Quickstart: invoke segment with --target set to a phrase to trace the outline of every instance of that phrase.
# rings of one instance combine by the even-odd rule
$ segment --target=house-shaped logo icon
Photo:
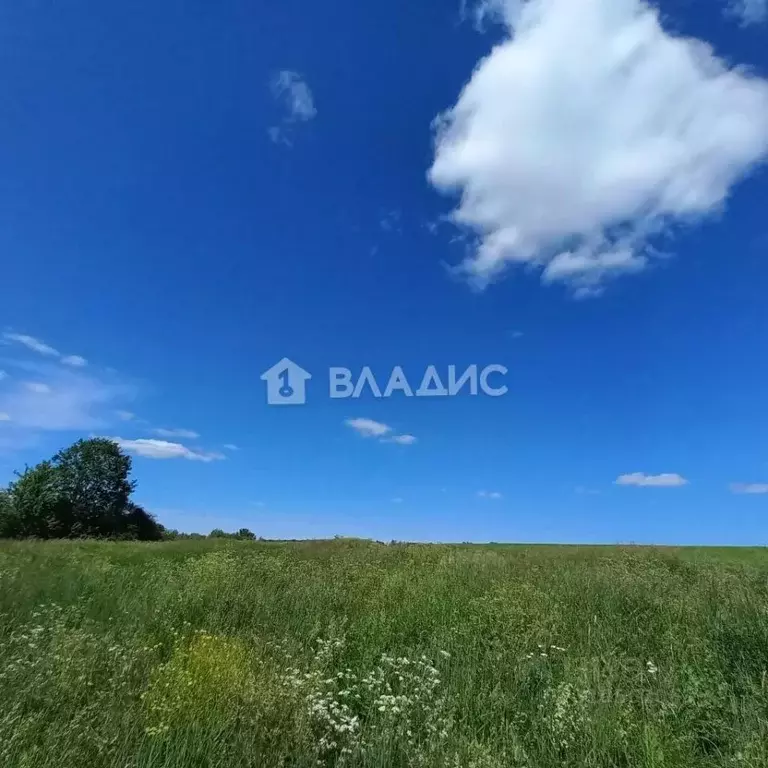
[[[283,359],[263,373],[260,378],[267,382],[267,404],[274,405],[304,404],[306,400],[306,381],[311,378],[311,374],[289,359],[284,357]]]

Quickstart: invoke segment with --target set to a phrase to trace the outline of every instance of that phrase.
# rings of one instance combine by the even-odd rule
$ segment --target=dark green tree
[[[131,538],[148,541],[157,541],[164,538],[165,529],[153,516],[140,506],[132,502],[128,502],[126,509],[126,533]]]
[[[6,489],[0,489],[0,538],[10,538],[19,536],[20,526],[14,507],[11,495]]]
[[[33,537],[46,538],[68,536],[72,523],[71,508],[66,499],[57,492],[55,470],[50,461],[44,461],[32,468],[27,467],[22,473],[17,473],[17,479],[10,484],[7,491],[7,511],[3,516],[5,520],[2,535],[8,537]]]
[[[130,494],[136,484],[129,479],[131,460],[114,441],[102,438],[88,440],[79,440],[68,448],[57,453],[51,461],[56,498],[65,499],[71,509],[71,527],[68,535],[79,536],[107,536],[127,533]]]
[[[135,484],[130,480],[131,460],[114,441],[101,438],[78,441],[52,458],[26,470],[4,490],[0,489],[0,537],[28,537],[51,538],[91,536],[158,540],[163,538],[164,529],[151,514],[129,499]]]

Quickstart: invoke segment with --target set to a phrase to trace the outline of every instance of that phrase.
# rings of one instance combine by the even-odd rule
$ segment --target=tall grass
[[[486,768],[578,766],[768,766],[768,554],[761,550],[660,550],[623,548],[391,545],[339,540],[310,543],[173,542],[160,544],[46,542],[0,544],[0,766],[27,768],[73,766],[134,768],[198,766],[438,766]]]

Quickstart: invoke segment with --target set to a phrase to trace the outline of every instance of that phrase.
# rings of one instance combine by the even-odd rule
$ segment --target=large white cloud
[[[652,254],[648,239],[676,221],[690,221],[720,210],[732,186],[768,155],[768,83],[739,69],[730,69],[702,41],[674,36],[662,28],[656,11],[640,0],[495,0],[488,8],[498,11],[508,28],[509,36],[480,61],[454,106],[436,119],[435,157],[428,178],[440,190],[461,195],[452,220],[478,234],[478,244],[461,268],[481,288],[511,264],[540,267],[544,282],[563,281],[580,294],[597,293],[610,276],[644,270]]]

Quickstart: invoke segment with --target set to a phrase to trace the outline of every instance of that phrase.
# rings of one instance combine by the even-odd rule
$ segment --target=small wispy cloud
[[[47,394],[51,392],[51,387],[47,384],[40,382],[31,381],[33,382],[25,382],[24,387],[30,392],[38,394]]]
[[[413,435],[409,434],[395,434],[391,426],[368,418],[356,418],[352,419],[348,419],[343,423],[365,438],[377,438],[380,442],[393,443],[401,445],[411,445],[417,442],[417,438]]]
[[[384,442],[390,442],[402,445],[411,445],[417,442],[417,438],[413,435],[409,434],[397,434],[399,435],[394,435],[384,438]]]
[[[223,449],[230,451],[238,451],[239,447],[237,445],[230,443],[228,443],[223,445]]]
[[[768,483],[731,483],[730,488],[731,492],[737,494],[768,494]]]
[[[84,367],[88,362],[82,357],[78,355],[63,355],[55,348],[37,338],[27,334],[22,334],[7,332],[2,337],[6,343],[14,343],[19,344],[34,352],[44,356],[58,358],[64,364],[75,367]]]
[[[15,430],[14,437],[19,443],[27,443],[41,432],[65,430],[82,431],[98,428],[114,419],[114,408],[123,399],[130,399],[134,393],[133,387],[114,375],[87,373],[82,369],[64,367],[51,362],[16,363],[17,367],[27,375],[10,377],[0,390],[0,411],[9,414]]]
[[[768,21],[768,0],[734,0],[725,8],[725,16],[738,19],[742,26],[746,26],[763,23]]]
[[[122,421],[130,421],[134,419],[135,415],[133,412],[125,410],[116,410],[115,415]]]
[[[184,439],[196,439],[200,437],[199,433],[192,430],[180,428],[153,428],[152,433],[162,437]]]
[[[0,412],[0,422],[5,421],[11,421],[10,416],[9,414],[4,412]]]
[[[280,124],[269,128],[268,133],[273,142],[291,145],[291,134],[296,124],[311,121],[317,114],[312,93],[306,82],[299,73],[291,70],[282,70],[275,75],[270,83],[270,87],[274,97],[280,102],[285,112]]]
[[[209,462],[226,458],[223,454],[216,452],[207,452],[191,449],[177,442],[153,439],[127,439],[119,437],[111,437],[110,439],[127,452],[146,458],[159,460],[172,459],[183,459],[195,461]]]
[[[1,381],[9,376],[8,375],[6,371],[2,370],[0,370],[0,381]]]
[[[380,229],[385,232],[402,233],[402,216],[399,209],[393,209],[384,212],[380,215],[379,222]]]
[[[481,498],[497,500],[503,498],[502,494],[497,491],[488,491],[482,490],[477,492],[477,496]]]
[[[67,365],[75,367],[83,367],[87,365],[86,359],[81,356],[77,355],[69,355],[61,358],[61,362]]]
[[[364,437],[381,437],[390,433],[392,429],[389,425],[366,418],[354,418],[349,419],[344,422],[347,426],[354,430],[360,435]]]
[[[471,0],[460,0],[459,17],[462,22],[470,22],[476,31],[482,33],[492,24],[497,24],[503,21],[506,2],[503,0],[479,0],[479,2],[474,2]]]
[[[640,472],[631,473],[620,475],[615,482],[618,485],[644,487],[678,487],[687,485],[689,481],[677,473],[664,473],[656,475],[651,475]]]
[[[4,333],[3,337],[5,341],[21,344],[31,350],[43,355],[58,357],[60,354],[56,349],[46,344],[40,340],[32,336],[24,334],[8,333]]]

